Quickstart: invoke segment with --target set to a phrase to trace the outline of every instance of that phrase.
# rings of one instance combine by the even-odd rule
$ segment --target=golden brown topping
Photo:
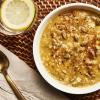
[[[88,11],[80,10],[73,10],[71,11],[65,12],[60,14],[50,21],[43,33],[43,35],[41,39],[40,47],[41,57],[43,61],[44,64],[49,72],[57,79],[61,81],[66,84],[70,84],[72,86],[76,87],[80,86],[84,86],[94,84],[97,82],[100,82],[100,17],[96,14]]]

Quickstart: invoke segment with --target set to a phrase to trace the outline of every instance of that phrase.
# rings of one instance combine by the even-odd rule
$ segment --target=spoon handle
[[[19,100],[27,100],[25,98],[17,87],[16,84],[15,84],[7,73],[3,73],[4,76],[9,85],[12,89],[14,93],[18,99]]]

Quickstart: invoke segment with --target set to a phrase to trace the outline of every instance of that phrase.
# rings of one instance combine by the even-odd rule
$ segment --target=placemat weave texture
[[[4,46],[9,50],[15,54],[29,65],[30,67],[35,68],[35,66],[32,52],[32,48],[34,36],[35,33],[37,28],[44,17],[54,9],[62,5],[68,4],[71,3],[79,2],[92,4],[100,8],[100,0],[34,0],[35,4],[38,8],[37,12],[37,16],[32,29],[30,31],[22,33],[22,34],[12,36],[6,35],[3,33],[6,32],[1,30],[3,30],[1,27],[0,31],[3,31],[1,32],[0,33],[0,44],[2,44]],[[91,94],[85,95],[71,95],[69,96],[73,99],[71,100],[100,100],[100,90],[96,92]]]

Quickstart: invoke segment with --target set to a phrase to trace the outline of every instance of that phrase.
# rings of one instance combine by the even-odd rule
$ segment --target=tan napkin
[[[11,77],[15,82],[23,94],[27,99],[28,100],[69,100],[63,93],[58,91],[47,84],[42,78],[39,74],[32,69],[25,63],[12,53],[2,46],[0,44],[0,50],[4,52],[8,57],[10,61],[10,66],[8,72]],[[3,76],[2,75],[1,73],[0,75],[0,100],[17,100],[12,91],[6,82]]]

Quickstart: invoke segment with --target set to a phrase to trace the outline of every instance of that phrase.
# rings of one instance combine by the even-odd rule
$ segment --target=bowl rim
[[[100,13],[100,8],[97,7],[93,5],[82,3],[70,3],[72,4],[67,4],[59,7],[54,10],[46,16],[40,24],[36,32],[33,42],[33,54],[35,63],[38,70],[41,75],[45,80],[47,82],[52,86],[57,89],[63,92],[73,94],[85,94],[89,93],[94,92],[100,89],[100,82],[90,86],[84,87],[80,87],[74,88],[76,87],[71,87],[67,85],[66,86],[61,83],[52,77],[45,68],[43,64],[42,63],[40,56],[39,49],[40,39],[43,31],[46,25],[45,24],[49,21],[47,20],[51,20],[49,19],[54,16],[54,14],[58,13],[62,10],[63,11],[65,9],[67,9],[71,7],[73,8],[74,7],[83,7],[84,10],[85,6],[87,8],[89,8],[96,11]]]

